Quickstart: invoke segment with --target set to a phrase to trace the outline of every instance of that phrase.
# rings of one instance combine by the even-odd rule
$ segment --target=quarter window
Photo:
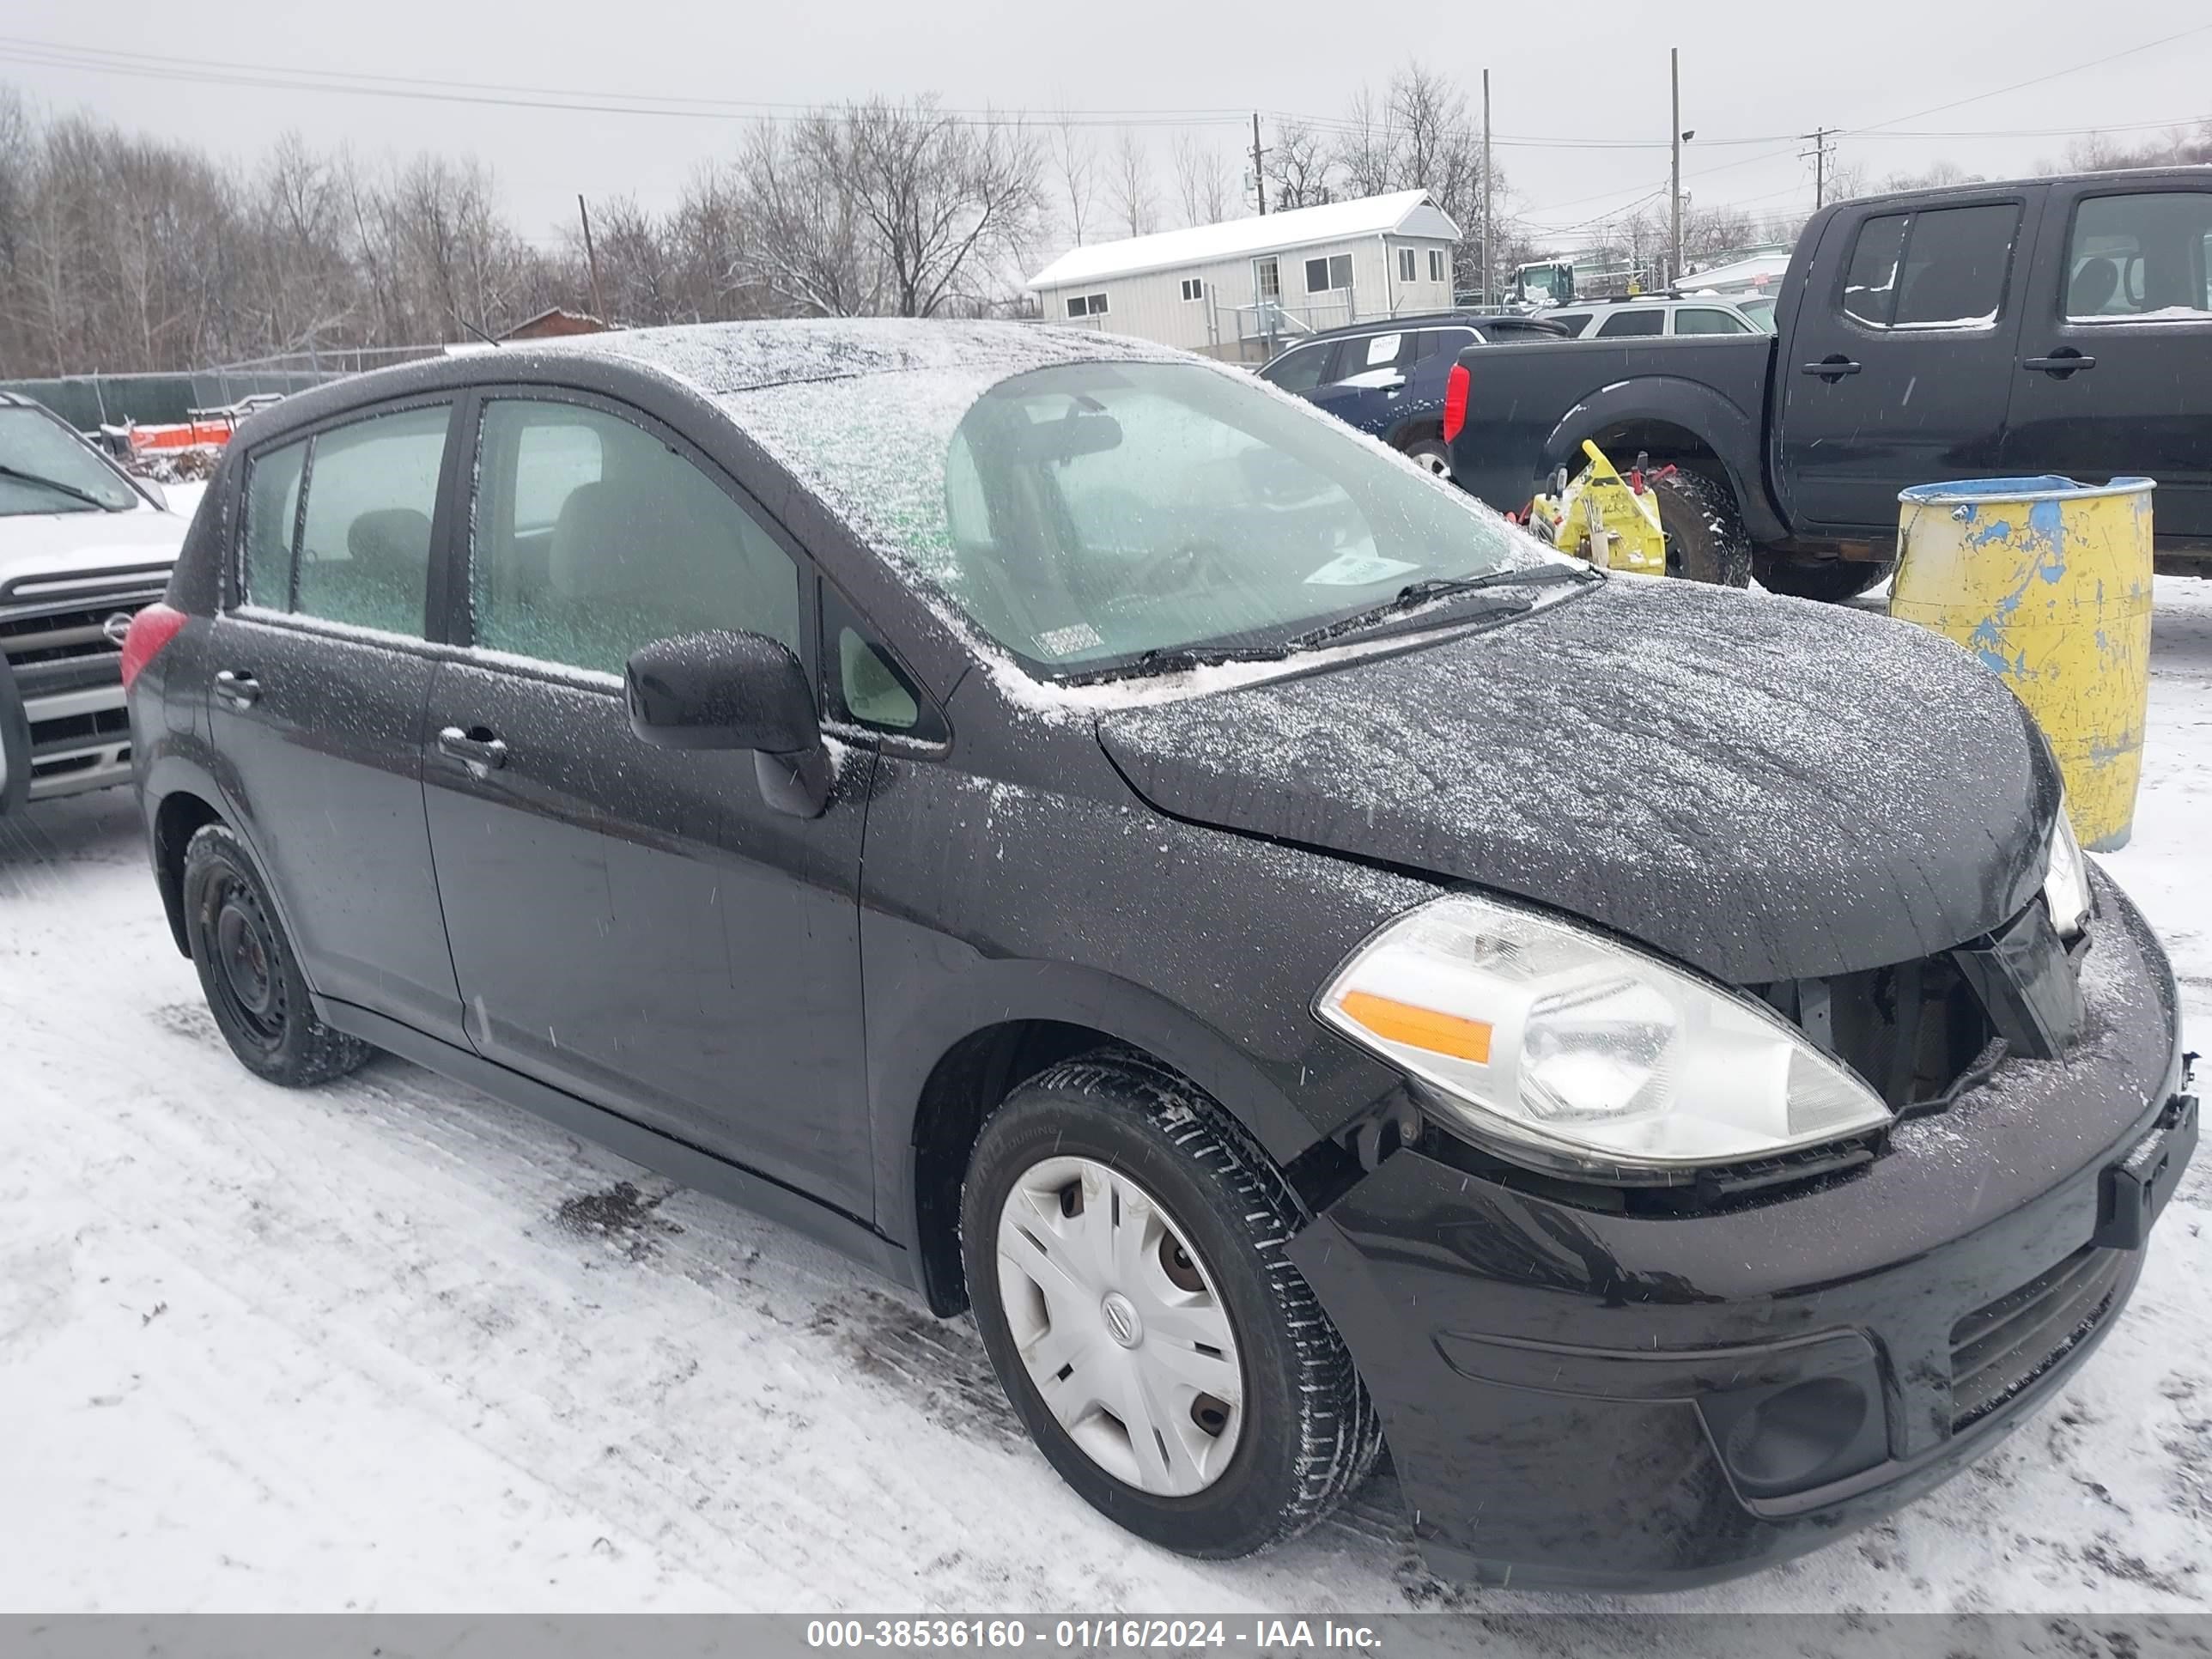
[[[487,404],[483,418],[477,489],[471,532],[471,606],[477,645],[578,669],[619,675],[632,651],[658,639],[709,629],[759,632],[799,650],[798,567],[759,522],[687,458],[631,422],[590,406],[504,398]]]
[[[2064,312],[2070,321],[2116,321],[2149,317],[2167,319],[2203,319],[2212,313],[2212,192],[2176,191],[2092,198],[2076,210],[2069,242]]]
[[[1675,311],[1674,332],[1679,335],[1715,335],[1740,334],[1753,331],[1750,325],[1735,313],[1716,307],[1686,307]]]
[[[255,459],[249,485],[243,589],[246,600],[257,606],[414,638],[424,632],[433,519],[450,410],[441,404],[378,416],[328,431]]]
[[[2020,210],[2014,204],[1994,204],[1875,216],[1862,224],[1846,271],[1842,307],[1849,317],[1874,327],[1975,327],[1993,323],[2001,309]]]

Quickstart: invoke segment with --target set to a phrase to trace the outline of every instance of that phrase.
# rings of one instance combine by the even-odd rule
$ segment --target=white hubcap
[[[1123,1175],[1089,1158],[1055,1156],[1030,1167],[1016,1183],[1002,1207],[996,1243],[1000,1295],[1015,1344],[1033,1384],[1071,1438],[1107,1473],[1148,1493],[1185,1497],[1212,1485],[1232,1457],[1243,1424],[1243,1376],[1234,1332],[1206,1268],[1157,1200]]]

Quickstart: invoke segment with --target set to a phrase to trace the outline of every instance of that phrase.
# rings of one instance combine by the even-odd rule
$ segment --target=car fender
[[[1230,1040],[1156,992],[1099,969],[1065,963],[979,957],[904,1009],[896,1027],[878,1030],[870,1005],[871,1091],[879,1164],[878,1224],[893,1240],[912,1247],[921,1233],[915,1206],[917,1120],[927,1085],[939,1063],[964,1039],[998,1024],[1028,1020],[1078,1024],[1146,1052],[1188,1078],[1231,1114],[1279,1164],[1285,1164],[1323,1137],[1320,1129]]]
[[[1674,376],[1642,376],[1610,384],[1577,403],[1563,416],[1544,442],[1536,478],[1546,479],[1561,465],[1578,471],[1582,443],[1608,428],[1637,421],[1659,422],[1679,427],[1699,439],[1717,455],[1754,542],[1779,540],[1787,535],[1765,495],[1760,464],[1761,410],[1746,410],[1711,386]],[[1609,457],[1624,468],[1633,457]]]
[[[176,794],[189,794],[205,803],[244,845],[289,938],[294,936],[287,898],[268,878],[267,866],[255,842],[248,818],[218,779],[219,757],[204,749],[197,738],[172,733],[148,762],[138,787],[149,850],[172,936],[180,954],[191,954],[185,929],[180,883],[169,881],[162,872],[155,828],[161,805]]]

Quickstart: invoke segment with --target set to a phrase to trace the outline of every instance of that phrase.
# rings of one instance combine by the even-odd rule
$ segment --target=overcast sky
[[[1332,0],[1274,0],[1265,5],[1152,0],[954,0],[933,7],[896,0],[791,0],[711,7],[669,0],[483,5],[462,0],[383,0],[372,6],[249,0],[156,5],[140,0],[10,0],[0,31],[0,75],[51,112],[84,108],[148,131],[251,157],[286,129],[370,155],[472,150],[495,167],[508,210],[526,235],[550,244],[574,219],[574,196],[632,193],[651,207],[671,204],[695,165],[735,148],[744,117],[592,113],[164,79],[40,62],[30,41],[148,55],[136,62],[204,73],[187,60],[612,94],[792,106],[866,95],[938,93],[950,106],[1102,111],[1285,111],[1337,118],[1362,82],[1379,87],[1411,52],[1474,94],[1490,69],[1499,162],[1520,207],[1539,223],[1565,227],[1664,185],[1668,169],[1668,47],[1681,47],[1686,188],[1696,200],[1810,207],[1812,166],[1791,136],[1819,125],[1965,136],[1887,137],[1845,131],[1837,149],[1872,180],[1947,158],[1993,176],[2061,157],[2069,135],[2212,118],[2212,27],[2203,0],[2149,0],[2098,7],[2049,0],[1690,5],[1592,9],[1450,5],[1389,12]],[[1194,130],[1226,155],[1249,143],[1249,119]],[[1143,126],[1168,196],[1168,127]],[[2188,36],[2101,65],[2093,61],[2186,31]],[[2079,64],[2080,70],[1997,96],[1978,96]],[[1567,141],[1644,141],[1650,149],[1565,147]]]

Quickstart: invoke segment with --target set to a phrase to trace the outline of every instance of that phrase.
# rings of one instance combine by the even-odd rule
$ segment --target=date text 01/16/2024
[[[1260,1619],[1236,1622],[1220,1619],[1100,1618],[1024,1619],[938,1617],[917,1619],[851,1619],[809,1620],[805,1644],[817,1649],[1020,1649],[1032,1644],[1055,1650],[1243,1649],[1255,1652],[1332,1649],[1373,1652],[1380,1633],[1368,1626],[1297,1619]]]

